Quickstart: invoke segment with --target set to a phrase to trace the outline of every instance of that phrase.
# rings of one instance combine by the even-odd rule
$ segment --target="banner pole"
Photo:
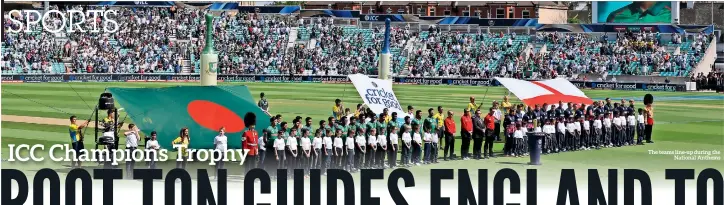
[[[483,103],[484,105],[485,98],[486,100],[488,90],[490,86],[487,86],[484,96],[481,102],[481,107],[482,105]]]

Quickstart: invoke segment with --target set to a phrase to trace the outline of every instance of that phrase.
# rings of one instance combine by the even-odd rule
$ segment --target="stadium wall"
[[[708,73],[712,71],[712,68],[717,58],[718,57],[716,52],[717,50],[717,45],[716,40],[712,40],[707,48],[707,49],[703,57],[699,62],[696,67],[696,68],[693,73]]]
[[[15,75],[2,75],[2,83],[31,83],[54,82],[200,82],[200,75],[178,74],[15,74]],[[343,75],[329,76],[318,76],[310,75],[306,76],[296,75],[231,75],[220,74],[218,77],[218,82],[257,82],[288,83],[350,83],[348,77]],[[573,80],[570,82],[580,88],[601,89],[628,90],[665,91],[685,91],[687,86],[683,83],[679,84],[671,83],[625,82],[620,81],[614,82]],[[393,82],[397,84],[438,85],[483,86],[500,86],[500,83],[493,79],[479,78],[457,78],[435,77],[403,77],[397,76],[392,78]]]
[[[538,11],[539,18],[538,19],[538,23],[541,24],[567,24],[568,22],[568,17],[569,15],[567,10],[558,9],[544,8],[539,8]]]

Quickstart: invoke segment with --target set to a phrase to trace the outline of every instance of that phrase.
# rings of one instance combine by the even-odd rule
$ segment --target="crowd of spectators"
[[[608,35],[596,36],[581,33],[573,34],[554,33],[538,34],[549,46],[550,55],[544,57],[548,59],[544,65],[560,73],[582,73],[586,72],[603,74],[612,71],[632,75],[646,75],[655,72],[679,72],[683,75],[694,67],[705,51],[707,39],[711,40],[714,36],[696,35],[691,41],[683,40],[690,44],[682,45],[681,37],[677,34],[673,36],[670,43],[664,43],[660,33],[644,32],[639,33],[627,32],[618,32],[615,41],[610,40]],[[674,49],[681,46],[680,52],[675,54]]]
[[[578,33],[538,33],[533,36],[499,33],[464,33],[444,31],[434,25],[422,31],[412,31],[409,27],[396,25],[391,31],[392,65],[393,72],[416,76],[448,76],[489,77],[496,76],[550,78],[560,75],[573,75],[581,73],[642,75],[657,72],[675,72],[681,76],[686,75],[702,56],[711,37],[701,34],[672,36],[670,41],[664,42],[659,33],[647,32],[634,33],[624,32],[618,33],[615,41],[607,36]],[[119,31],[114,33],[68,32],[60,36],[47,32],[10,34],[4,33],[3,70],[20,68],[20,72],[133,73],[146,73],[155,72],[180,73],[184,67],[190,68],[185,72],[198,72],[199,59],[205,43],[205,15],[208,11],[190,8],[163,7],[133,8],[114,7],[118,12]],[[317,74],[349,74],[353,73],[376,74],[377,61],[384,37],[382,26],[369,29],[346,25],[335,25],[332,18],[317,18],[305,21],[294,15],[270,15],[251,13],[222,13],[217,13],[214,22],[214,46],[219,55],[219,72],[227,74],[271,73],[290,74],[310,73]],[[535,50],[524,52],[529,43],[545,43],[548,52],[539,53]],[[299,28],[297,39],[301,42],[317,42],[286,44],[293,28]],[[681,46],[681,53],[673,53],[671,46]],[[64,65],[65,70],[53,70],[55,64]],[[58,19],[51,18],[51,25],[58,26]],[[4,26],[13,26],[8,18]]]
[[[422,39],[422,35],[417,35],[416,42],[424,45],[410,54],[410,63],[407,68],[413,76],[455,76],[478,77],[489,77],[495,75],[505,75],[514,73],[516,68],[517,60],[524,45],[513,43],[516,38],[515,32],[510,35],[478,32],[477,34],[464,34],[457,32],[441,32],[439,27],[431,26],[426,33],[426,37]]]
[[[120,7],[115,8],[118,12],[115,19],[120,29],[116,33],[89,32],[91,24],[80,24],[88,32],[63,32],[61,36],[37,28],[35,32],[14,34],[7,31],[3,34],[6,38],[3,46],[7,48],[3,59],[6,63],[10,62],[10,66],[3,69],[13,69],[16,65],[20,65],[25,73],[29,72],[26,68],[44,73],[55,72],[88,73],[119,73],[170,72],[179,71],[180,67],[178,59],[179,54],[174,47],[175,43],[169,38],[174,32],[174,8],[132,8]],[[50,69],[50,63],[62,63],[63,61],[71,64],[60,71]],[[48,21],[58,22],[58,17],[50,17]],[[24,61],[17,58],[20,54],[25,55]],[[101,16],[96,19],[88,19],[87,21],[100,21]],[[12,25],[9,19],[5,19],[8,24]],[[78,11],[84,8],[71,8]],[[57,10],[57,7],[51,8]]]
[[[299,26],[306,32],[308,32],[310,39],[315,39],[316,43],[313,48],[306,48],[302,45],[295,46],[290,54],[291,58],[296,60],[291,62],[294,69],[293,73],[300,73],[309,70],[317,74],[326,74],[330,73],[341,74],[361,73],[368,74],[372,74],[377,66],[378,55],[383,46],[384,31],[384,27],[376,27],[372,29],[360,29],[353,26],[335,25],[332,18],[320,18],[307,22],[300,21]],[[407,41],[413,35],[408,27],[396,27],[392,26],[390,33],[390,47],[394,50],[400,50],[404,48]],[[305,32],[299,32],[298,39],[305,39]],[[398,69],[400,65],[392,63],[393,69]]]

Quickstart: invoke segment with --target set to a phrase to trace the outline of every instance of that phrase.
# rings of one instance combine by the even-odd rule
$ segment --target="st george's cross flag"
[[[499,82],[517,97],[526,105],[531,106],[547,104],[551,105],[559,102],[581,104],[590,105],[594,102],[589,98],[578,88],[567,80],[561,78],[539,81],[528,81],[509,78],[494,78]]]

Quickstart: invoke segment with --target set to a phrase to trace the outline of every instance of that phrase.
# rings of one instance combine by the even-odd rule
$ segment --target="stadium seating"
[[[609,75],[652,74],[663,76],[689,76],[696,62],[701,61],[700,47],[694,46],[691,40],[676,44],[669,42],[662,42],[665,51],[638,51],[601,56],[602,47],[619,45],[616,40],[602,42],[586,34],[573,45],[566,45],[563,41],[533,40],[531,35],[456,33],[423,30],[416,33],[399,28],[395,28],[398,35],[393,35],[391,47],[393,73],[416,71],[430,75],[442,73],[453,75],[509,74],[516,72],[532,73],[556,70],[571,72],[602,72]],[[253,17],[242,14],[232,15],[225,14],[216,16],[215,48],[225,60],[220,64],[222,72],[237,73],[259,73],[278,74],[291,72],[300,73],[315,73],[319,70],[332,70],[336,73],[375,73],[383,34],[378,28],[362,28],[350,25],[332,25],[326,20],[298,26],[295,17],[270,15]],[[150,36],[127,36],[120,34],[101,36],[69,34],[54,40],[64,43],[67,39],[73,43],[72,53],[61,60],[49,59],[50,67],[46,72],[61,73],[74,71],[86,73],[86,65],[111,65],[117,69],[112,72],[139,72],[143,61],[151,65],[146,72],[165,73],[177,72],[171,67],[182,66],[184,72],[199,72],[200,66],[199,54],[204,45],[203,17],[190,19],[190,15],[202,16],[204,11],[190,11],[180,7],[173,21],[155,20],[162,18],[158,11],[168,8],[136,8],[120,10],[125,14],[144,18],[150,13],[154,20],[149,24],[137,25],[126,18],[119,19],[120,23],[128,23],[144,29],[169,28],[174,31],[149,37],[160,37],[169,39],[146,39]],[[28,69],[34,62],[26,62],[24,58],[11,58],[12,55],[23,56],[23,51],[13,46],[8,46],[9,41],[2,44],[3,73],[36,73],[45,71]],[[26,35],[8,34],[16,42],[26,43],[32,37],[39,37],[43,32],[39,27]],[[544,45],[548,51],[541,56],[517,63],[525,55],[524,48],[530,46],[535,57]],[[286,47],[290,37],[285,33],[293,26],[297,27],[296,46]],[[654,65],[643,59],[658,58],[665,55],[670,58],[671,63]],[[609,65],[611,58],[630,59],[629,63],[620,63],[615,66]],[[55,51],[43,54],[51,57],[55,53],[63,53],[60,45]],[[600,71],[596,62],[605,65],[605,70]],[[189,47],[179,45],[180,41],[188,42]],[[674,55],[675,48],[679,48],[680,54]],[[512,39],[512,45],[508,47],[508,39]],[[253,46],[256,50],[244,50]],[[103,72],[100,68],[92,72]],[[86,46],[94,47],[87,51]],[[121,69],[121,64],[128,66]],[[474,69],[463,69],[467,66]]]

